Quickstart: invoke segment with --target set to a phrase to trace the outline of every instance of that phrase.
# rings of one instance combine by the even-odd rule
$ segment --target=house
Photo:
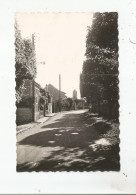
[[[24,84],[24,88],[23,95],[22,99],[20,103],[17,103],[16,117],[16,121],[17,125],[22,124],[28,123],[29,122],[36,121],[42,117],[44,117],[48,111],[48,103],[50,100],[51,99],[49,93],[44,90],[46,89],[42,89],[40,85],[33,80],[30,80],[26,79]]]
[[[52,85],[50,84],[46,85],[46,88],[45,88],[51,95],[53,100],[59,100],[59,90]],[[61,91],[60,93],[61,99],[65,99],[66,97],[65,93],[66,95],[66,93]]]
[[[47,84],[49,85],[46,85],[45,90],[49,92],[49,93],[52,98],[51,104],[52,102],[52,104],[48,106],[51,107],[52,105],[52,112],[58,112],[60,109],[60,101],[61,101],[66,98],[66,93],[61,91],[60,91],[52,85],[51,84]]]

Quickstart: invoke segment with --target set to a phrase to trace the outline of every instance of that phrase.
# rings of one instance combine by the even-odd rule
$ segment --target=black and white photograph
[[[0,0],[0,87],[1,91],[0,102],[0,194],[136,194],[136,132],[135,128],[136,116],[136,11],[136,0],[130,0],[28,0]]]
[[[118,12],[97,12],[93,13],[15,13],[15,41],[16,105],[17,157],[17,172],[64,171],[88,171],[120,171],[119,122],[119,73],[118,69],[119,65],[118,60]]]

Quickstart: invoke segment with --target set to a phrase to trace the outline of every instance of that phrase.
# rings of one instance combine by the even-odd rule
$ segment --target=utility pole
[[[32,83],[32,90],[33,100],[32,113],[32,120],[35,121],[35,80],[33,76]],[[32,43],[33,55],[35,55],[35,36],[36,35],[32,34]]]
[[[61,113],[61,75],[59,73],[59,110]]]

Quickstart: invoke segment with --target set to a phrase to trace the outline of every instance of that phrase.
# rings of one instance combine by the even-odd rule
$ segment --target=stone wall
[[[16,124],[19,125],[27,123],[32,122],[32,108],[17,108],[16,113]]]

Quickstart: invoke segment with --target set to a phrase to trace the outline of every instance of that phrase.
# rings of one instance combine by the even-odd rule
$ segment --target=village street
[[[77,110],[75,111],[66,111],[61,113],[57,113],[44,123],[33,128],[23,132],[17,135],[17,171],[82,171],[95,171],[99,170],[102,171],[106,171],[110,170],[117,171],[119,170],[119,145],[118,136],[119,132],[117,124],[113,124],[94,114],[89,114],[87,110]]]

